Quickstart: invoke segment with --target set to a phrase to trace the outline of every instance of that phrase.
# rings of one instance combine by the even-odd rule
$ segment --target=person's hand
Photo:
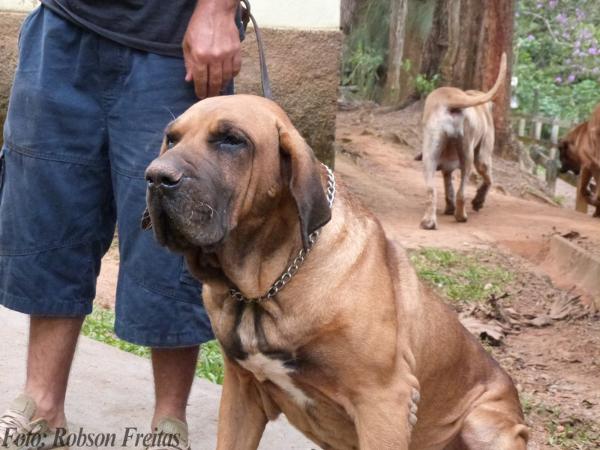
[[[185,80],[194,83],[196,96],[201,99],[218,95],[221,91],[239,72],[241,68],[241,45],[239,37],[239,32],[234,21],[239,0],[200,0],[189,22],[183,41],[183,49],[186,72]]]

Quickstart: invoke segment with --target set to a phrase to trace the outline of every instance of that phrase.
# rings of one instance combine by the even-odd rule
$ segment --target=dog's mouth
[[[176,193],[166,192],[149,187],[147,193],[147,203],[149,219],[156,238],[159,244],[168,248],[172,251],[181,253],[192,248],[211,248],[218,245],[225,237],[225,215],[215,206],[207,201],[193,200],[192,192],[180,190]]]

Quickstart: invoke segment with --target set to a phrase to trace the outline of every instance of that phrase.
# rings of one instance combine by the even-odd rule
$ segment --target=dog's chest
[[[253,374],[259,382],[269,381],[276,385],[286,393],[299,406],[303,407],[310,403],[310,399],[303,390],[296,385],[291,377],[293,370],[286,367],[284,361],[267,356],[261,353],[249,354],[245,359],[236,361],[245,369],[253,373]]]
[[[297,359],[279,330],[271,320],[267,326],[263,311],[255,304],[244,305],[243,307],[238,307],[233,327],[227,331],[224,348],[230,358],[234,359],[240,366],[252,373],[257,380],[262,383],[268,381],[272,383],[287,394],[299,406],[304,407],[311,401],[306,394],[293,380],[293,376],[297,368]]]

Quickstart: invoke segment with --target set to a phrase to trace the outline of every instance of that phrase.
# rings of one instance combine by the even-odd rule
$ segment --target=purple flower
[[[550,0],[548,4],[548,5],[550,9],[554,9],[557,5],[558,4],[558,0]]]
[[[559,24],[563,24],[563,25],[567,22],[567,18],[565,14],[561,13],[556,16],[556,20]]]
[[[574,74],[570,74],[567,79],[568,84],[569,83],[573,83],[574,82],[576,78]]]
[[[588,49],[588,53],[591,55],[597,55],[598,53],[598,49],[594,47],[592,47]]]
[[[555,82],[559,84],[560,84],[564,81],[563,80],[561,76],[557,76],[555,79]]]
[[[535,39],[535,37],[533,35],[529,34],[526,39],[529,41],[534,41]]]

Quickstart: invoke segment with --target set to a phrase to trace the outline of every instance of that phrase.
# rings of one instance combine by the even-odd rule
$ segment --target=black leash
[[[250,20],[252,22],[256,38],[258,49],[260,66],[262,91],[264,98],[273,99],[270,80],[267,67],[262,37],[260,30],[254,17],[251,12],[251,6],[249,0],[240,0],[242,7],[242,20],[245,30]]]

